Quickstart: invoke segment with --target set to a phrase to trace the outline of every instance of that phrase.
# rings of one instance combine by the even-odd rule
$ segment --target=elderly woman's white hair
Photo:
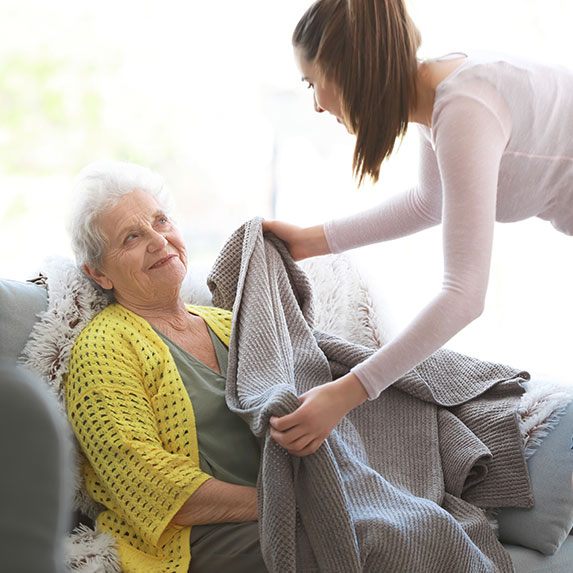
[[[85,263],[98,269],[103,256],[106,240],[98,226],[97,219],[102,212],[116,204],[125,195],[136,190],[148,193],[154,197],[165,212],[171,211],[171,201],[162,177],[148,168],[132,163],[117,161],[96,161],[84,167],[78,175],[74,188],[74,194],[67,228],[71,237],[72,248],[78,265],[82,267]]]

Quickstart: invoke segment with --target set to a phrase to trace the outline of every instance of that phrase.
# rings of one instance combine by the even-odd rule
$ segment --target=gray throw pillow
[[[529,509],[506,508],[499,512],[498,517],[500,540],[505,543],[515,544],[534,549],[546,555],[553,555],[566,539],[573,526],[573,413],[573,402],[568,405],[565,415],[560,418],[556,427],[550,431],[528,462],[535,502],[534,507]]]
[[[47,295],[45,289],[35,284],[5,279],[0,279],[0,358],[11,360],[17,359],[26,343],[30,333],[39,313],[45,310],[47,306]]]

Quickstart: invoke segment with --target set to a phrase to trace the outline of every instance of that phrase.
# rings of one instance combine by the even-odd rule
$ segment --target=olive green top
[[[225,401],[225,388],[228,360],[228,348],[208,326],[209,332],[215,351],[220,373],[213,370],[169,339],[160,332],[156,331],[168,347],[190,398],[194,410],[199,451],[199,457],[201,470],[219,480],[240,485],[256,486],[260,457],[260,447],[257,438],[253,435],[245,422],[237,415],[230,411]]]

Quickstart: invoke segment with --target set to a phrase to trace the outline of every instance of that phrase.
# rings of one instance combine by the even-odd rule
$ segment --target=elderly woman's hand
[[[270,417],[271,437],[291,454],[297,456],[305,456],[316,452],[332,430],[345,415],[355,407],[363,403],[368,397],[366,391],[357,377],[350,373],[336,381],[317,386],[300,396],[301,405],[293,413],[280,417]]]

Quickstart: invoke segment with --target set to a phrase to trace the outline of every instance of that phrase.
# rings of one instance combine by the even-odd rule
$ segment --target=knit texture
[[[298,407],[297,395],[318,384],[330,381],[369,356],[373,350],[313,331],[313,303],[309,281],[281,243],[272,237],[263,238],[260,219],[253,219],[236,231],[223,249],[208,279],[215,305],[233,310],[226,399],[231,409],[243,417],[263,443],[258,489],[261,545],[267,567],[274,572],[326,571],[333,572],[512,571],[511,561],[477,505],[530,507],[533,501],[515,412],[523,389],[520,383],[527,375],[510,367],[487,363],[447,351],[438,352],[384,392],[379,399],[365,403],[343,419],[317,453],[303,458],[292,457],[269,437],[269,416],[290,413]]]
[[[199,486],[211,477],[200,470],[197,439],[193,408],[169,350],[147,321],[118,304],[111,304],[93,318],[77,339],[72,350],[65,388],[67,411],[77,439],[87,461],[83,468],[86,488],[92,498],[106,508],[97,516],[97,529],[115,537],[119,552],[122,569],[125,573],[186,573],[190,563],[189,528],[170,525],[170,521],[183,504]],[[222,341],[228,344],[231,320],[230,312],[215,308],[190,306],[189,311],[202,316]]]

